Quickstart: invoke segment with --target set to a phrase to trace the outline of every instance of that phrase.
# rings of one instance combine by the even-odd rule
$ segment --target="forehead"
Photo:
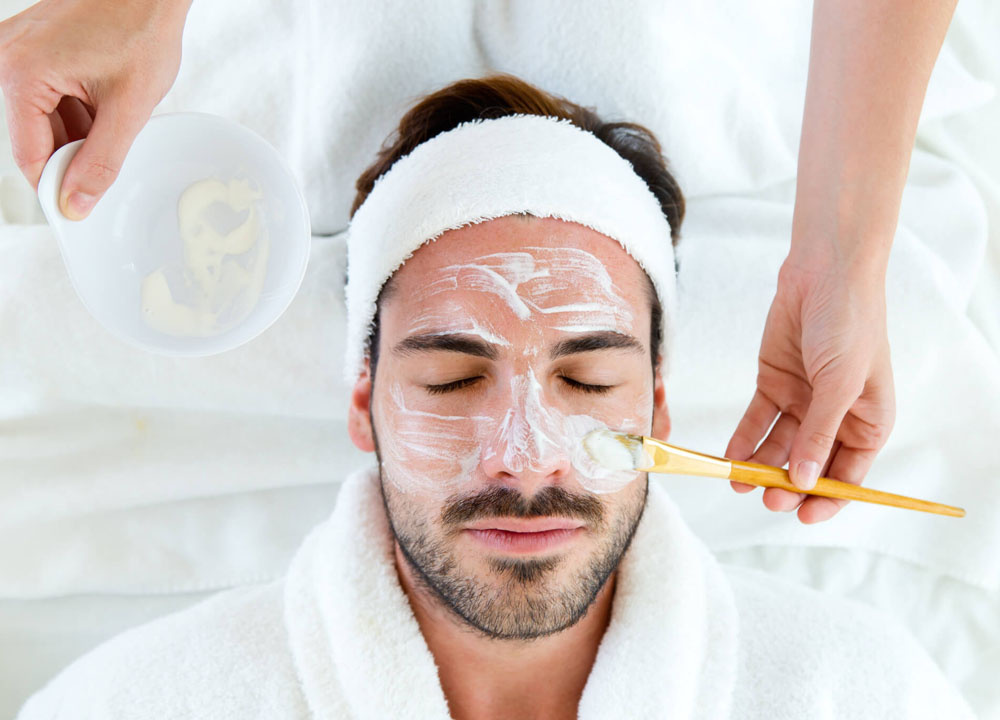
[[[646,280],[642,269],[617,241],[583,225],[554,218],[512,215],[506,216],[448,231],[419,248],[393,276],[393,298],[409,299],[431,279],[449,271],[456,265],[499,253],[522,252],[532,253],[550,266],[552,272],[564,274],[568,277],[583,274],[578,263],[552,262],[560,256],[536,249],[554,250],[569,249],[577,256],[593,256],[596,265],[601,266],[623,300],[636,309],[644,305]],[[587,291],[586,283],[581,283],[579,290],[582,295]]]

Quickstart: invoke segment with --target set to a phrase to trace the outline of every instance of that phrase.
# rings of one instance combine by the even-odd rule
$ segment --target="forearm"
[[[814,0],[808,80],[799,153],[797,188],[789,259],[801,267],[817,267],[834,261],[865,272],[884,272],[888,260],[920,114],[930,75],[958,0]]]

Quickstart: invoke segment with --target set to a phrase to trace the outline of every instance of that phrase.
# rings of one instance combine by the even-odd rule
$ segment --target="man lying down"
[[[668,438],[670,422],[665,395],[676,310],[674,251],[685,203],[653,136],[638,125],[604,124],[594,113],[505,75],[455,84],[427,97],[403,118],[397,135],[360,179],[348,239],[346,372],[351,384],[349,433],[358,448],[376,453],[378,464],[345,478],[331,517],[310,533],[281,581],[233,590],[120,635],[73,663],[23,706],[20,719],[53,718],[768,718],[963,718],[972,713],[906,629],[873,610],[748,569],[721,566],[684,523],[667,492],[640,472],[604,471],[590,462],[579,441],[591,429],[606,427]]]

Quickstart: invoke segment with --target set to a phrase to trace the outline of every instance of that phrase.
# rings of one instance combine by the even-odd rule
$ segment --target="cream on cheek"
[[[388,398],[378,393],[375,402],[376,416],[383,420],[378,438],[384,474],[400,491],[447,495],[463,488],[473,476],[481,455],[480,438],[484,430],[495,422],[492,417],[473,415],[444,415],[414,409],[407,404],[402,387],[395,381],[387,392]]]
[[[569,460],[582,487],[595,494],[616,492],[641,475],[633,471],[612,471],[595,464],[583,448],[582,438],[593,429],[606,428],[638,433],[647,432],[652,412],[651,387],[607,401],[595,394],[592,414],[565,412],[556,405],[580,407],[584,400],[552,402],[536,376],[537,358],[542,357],[538,341],[525,347],[523,355],[532,358],[509,380],[509,392],[467,414],[441,414],[431,410],[442,402],[417,386],[409,400],[398,381],[376,398],[376,413],[383,421],[378,435],[384,473],[401,491],[449,495],[467,489],[481,475],[480,464],[501,455],[503,467],[511,472],[552,470],[563,459]],[[519,321],[565,333],[606,330],[631,331],[632,313],[627,303],[617,293],[604,265],[593,255],[573,248],[529,248],[530,252],[500,253],[484,256],[474,262],[443,267],[414,300],[422,308],[408,326],[406,334],[472,334],[503,348],[513,345],[487,317],[475,317],[473,309],[446,296],[455,290],[482,292],[501,299]],[[586,394],[582,390],[567,389],[561,392]]]

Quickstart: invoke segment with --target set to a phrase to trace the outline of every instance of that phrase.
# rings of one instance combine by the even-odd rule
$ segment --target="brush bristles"
[[[587,434],[583,439],[583,444],[587,452],[596,463],[610,470],[633,470],[642,466],[647,457],[643,450],[643,437],[614,431],[607,429],[598,429]]]

